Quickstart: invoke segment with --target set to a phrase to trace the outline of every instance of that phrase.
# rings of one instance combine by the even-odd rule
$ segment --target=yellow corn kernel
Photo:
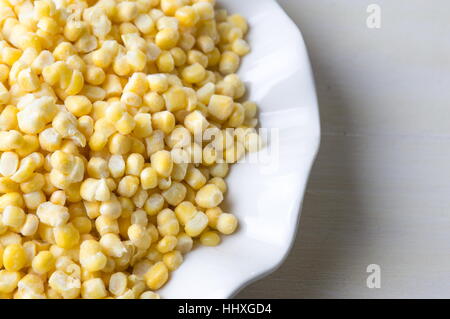
[[[19,185],[13,181],[6,177],[0,177],[0,193],[17,193],[17,192],[19,189]]]
[[[231,51],[227,51],[222,54],[219,67],[221,73],[225,75],[231,74],[236,72],[239,66],[240,62],[240,56],[235,53]]]
[[[64,92],[68,95],[75,95],[79,93],[83,88],[84,84],[84,78],[81,72],[77,70],[73,70],[73,72],[68,85]]]
[[[80,264],[89,271],[93,272],[101,270],[105,267],[107,262],[107,258],[102,252],[102,247],[97,241],[93,240],[86,240],[81,243],[80,248]]]
[[[214,48],[211,52],[206,53],[208,60],[208,67],[213,67],[217,66],[220,62],[221,58],[221,54],[219,49],[218,48]]]
[[[155,193],[151,195],[150,195],[148,199],[146,201],[144,205],[144,209],[147,213],[148,215],[153,216],[155,215],[163,208],[164,204],[164,199],[162,195]]]
[[[56,270],[58,271],[53,272],[48,281],[50,287],[55,290],[66,299],[74,299],[79,296],[81,287],[81,283],[80,279],[72,276],[68,275],[61,270]]]
[[[11,95],[3,84],[4,83],[0,83],[0,105],[2,105],[7,104],[10,99],[10,97]]]
[[[40,299],[45,298],[44,281],[38,276],[34,274],[26,274],[18,283],[18,294],[24,299]]]
[[[87,217],[80,216],[72,219],[71,222],[81,235],[82,234],[87,234],[91,232],[92,228],[92,224],[91,220]]]
[[[117,219],[114,219],[108,216],[101,215],[96,219],[95,224],[97,230],[100,235],[103,235],[109,233],[113,233],[118,234],[119,232],[119,227]]]
[[[209,2],[203,1],[199,2],[193,3],[193,7],[196,11],[200,18],[200,20],[208,20],[213,19],[215,14],[213,5]]]
[[[213,184],[209,184],[207,185],[202,187],[197,193],[195,199],[196,203],[201,207],[206,208],[213,208],[219,205],[223,200],[223,195],[219,188],[215,185]]]
[[[179,233],[177,237],[177,243],[176,250],[179,251],[184,254],[192,250],[193,244],[193,239],[185,233],[183,232],[181,233]]]
[[[247,55],[250,51],[250,47],[248,43],[245,40],[241,39],[237,39],[233,42],[232,47],[233,52],[242,57],[243,56]]]
[[[194,216],[186,223],[185,228],[185,233],[190,236],[192,237],[196,237],[202,233],[206,228],[208,224],[208,217],[202,212],[199,211],[194,214]]]
[[[88,115],[91,112],[92,108],[92,104],[90,100],[84,96],[78,95],[74,95],[66,98],[64,102],[67,109],[73,114],[78,117],[80,117],[84,115]]]
[[[159,241],[156,247],[159,252],[163,254],[171,251],[175,249],[177,243],[177,239],[175,236],[171,235],[166,235]]]
[[[149,248],[152,240],[149,234],[143,226],[138,224],[132,224],[128,229],[127,233],[130,240],[133,244],[134,245],[139,248],[145,250]]]
[[[151,155],[151,165],[153,169],[155,169],[158,174],[163,177],[169,177],[172,171],[173,167],[173,163],[172,158],[170,152],[163,150],[164,151],[159,151]]]
[[[183,257],[181,253],[179,251],[175,250],[173,251],[168,253],[163,256],[163,262],[165,263],[169,270],[173,271],[177,269],[182,263],[183,261]]]
[[[53,51],[53,56],[54,56],[56,60],[64,61],[69,57],[76,54],[76,50],[70,42],[62,42],[57,45]]]
[[[205,213],[207,215],[208,219],[208,226],[212,228],[216,229],[219,216],[223,213],[222,209],[219,207],[214,207],[216,208],[211,208],[206,210]]]
[[[182,202],[185,198],[187,192],[186,187],[182,184],[178,182],[173,182],[167,189],[162,192],[163,196],[170,205],[175,206]]]
[[[155,92],[150,92],[145,95],[144,95],[143,99],[144,105],[148,107],[149,108],[149,112],[153,114],[154,113],[162,111],[165,107],[165,101],[163,97],[157,93]]]
[[[26,217],[25,213],[22,208],[14,206],[8,206],[3,210],[2,217],[2,221],[3,225],[8,226],[14,229],[20,229],[25,222]]]
[[[122,156],[120,155],[112,155],[109,160],[108,163],[108,168],[113,178],[118,178],[122,177],[125,173],[126,164]]]
[[[70,20],[68,20],[64,27],[64,36],[70,41],[74,42],[78,40],[81,36],[82,34],[86,32],[87,27],[86,22],[82,21]]]
[[[181,225],[186,225],[195,215],[197,211],[196,207],[190,202],[189,201],[185,201],[181,203],[175,208],[175,212],[178,219]]]
[[[143,156],[141,154],[133,153],[128,156],[126,163],[126,174],[129,175],[139,176],[144,166],[145,160]]]
[[[35,73],[30,67],[19,72],[18,77],[18,83],[21,89],[26,92],[31,92],[35,91],[39,89],[40,85],[39,79]]]
[[[188,168],[185,178],[186,183],[190,186],[195,190],[197,190],[204,186],[206,184],[206,180],[205,176],[201,173],[202,172],[193,166]]]
[[[135,176],[125,176],[119,182],[117,191],[120,196],[128,197],[132,197],[136,192],[138,188],[139,184],[139,178]]]
[[[147,76],[147,78],[150,90],[157,93],[163,93],[168,90],[169,86],[168,77],[164,74],[152,74]]]
[[[119,258],[126,254],[127,250],[123,243],[121,241],[118,235],[110,233],[103,235],[100,240],[100,245],[102,246],[103,250],[108,256],[116,258]]]
[[[140,14],[135,18],[134,23],[137,28],[138,28],[141,33],[146,34],[150,34],[154,32],[155,30],[155,25],[153,19],[147,14]]]
[[[26,256],[25,251],[22,245],[18,244],[12,244],[5,247],[3,254],[3,264],[4,268],[8,271],[19,271],[25,266],[26,262]]]
[[[218,217],[216,226],[217,230],[221,232],[222,234],[229,235],[235,232],[237,228],[238,224],[237,218],[234,215],[226,213],[223,213]]]
[[[130,140],[128,136],[123,135],[119,133],[114,133],[116,134],[113,134],[109,141],[109,149],[110,153],[114,154],[119,155],[127,154],[131,149]]]
[[[213,247],[219,245],[220,241],[221,241],[220,237],[218,233],[214,231],[206,231],[208,232],[204,232],[200,237],[200,243],[205,246],[209,246]]]
[[[156,170],[151,167],[147,167],[142,170],[140,174],[140,178],[142,187],[145,190],[151,189],[155,188],[158,184],[158,178]]]
[[[161,111],[163,112],[158,112],[153,114],[151,119],[152,123],[152,127],[157,130],[161,130],[163,132],[167,135],[171,133],[175,127],[175,121],[176,123],[175,117],[172,112],[168,111]]]
[[[100,157],[91,157],[87,165],[87,172],[89,176],[98,179],[110,177],[109,176],[108,162],[104,159]]]
[[[55,228],[54,231],[54,235],[56,243],[59,247],[66,249],[70,249],[74,247],[78,244],[80,239],[80,235],[77,229],[70,223],[69,224],[63,225]]]
[[[185,6],[180,8],[176,11],[175,16],[183,27],[192,27],[196,25],[199,20],[199,15],[195,9],[191,6]]]
[[[246,20],[245,19],[245,18],[238,14],[234,14],[227,17],[227,21],[235,27],[241,29],[242,33],[245,34],[248,32],[248,25]]]
[[[15,174],[19,166],[19,156],[14,152],[4,152],[0,157],[0,174],[1,174],[6,177],[9,177]]]
[[[173,71],[175,67],[175,63],[173,58],[170,52],[166,51],[163,51],[159,56],[156,61],[159,71],[165,73],[169,73]]]
[[[47,225],[55,227],[62,226],[68,221],[69,217],[68,208],[58,205],[56,205],[50,202],[46,202],[41,204],[40,204],[38,208],[36,213],[39,218],[41,222]]]
[[[47,251],[41,251],[34,257],[32,263],[32,267],[33,271],[39,274],[44,274],[49,272],[54,269],[55,265],[55,258],[51,252]]]
[[[208,59],[207,55],[206,55],[200,51],[196,50],[190,50],[188,53],[188,64],[192,65],[193,64],[198,63],[204,67],[205,69],[208,65]]]
[[[0,197],[0,211],[2,211],[8,206],[15,206],[19,207],[24,208],[24,203],[23,198],[21,194],[16,192],[10,192],[1,196]]]
[[[108,286],[109,290],[113,295],[118,296],[122,295],[126,292],[128,282],[127,281],[127,277],[125,273],[121,272],[118,272],[111,275]]]
[[[83,282],[82,285],[81,290],[81,294],[84,299],[101,299],[107,296],[107,292],[103,281],[99,278],[94,278]]]
[[[230,97],[222,95],[213,95],[210,100],[210,102],[208,106],[208,110],[212,116],[216,118],[220,121],[224,121],[225,120],[232,114],[233,110],[233,101]]]
[[[150,136],[153,131],[152,125],[151,114],[139,113],[134,116],[135,126],[133,130],[133,133],[136,137],[141,138],[145,138],[149,136]]]
[[[39,224],[39,220],[37,216],[30,214],[29,213],[26,217],[25,221],[21,227],[20,232],[23,236],[32,236],[37,232]]]
[[[7,105],[3,110],[0,115],[0,129],[5,130],[11,130],[16,129],[18,124],[17,119],[17,115],[18,109],[11,105]]]
[[[120,134],[127,135],[129,134],[135,129],[136,123],[134,119],[128,112],[124,112],[121,117],[122,118],[119,119],[115,122],[115,126],[117,130]]]
[[[145,53],[140,50],[136,49],[133,49],[128,51],[125,57],[126,60],[129,66],[131,67],[132,71],[137,72],[143,71],[146,65],[147,61],[147,57]]]
[[[195,63],[185,68],[184,69],[182,73],[183,79],[185,81],[188,83],[196,83],[201,82],[204,78],[206,74],[205,68],[200,64],[199,63]]]
[[[159,47],[164,50],[168,50],[174,47],[177,43],[179,39],[179,35],[178,30],[171,28],[164,28],[157,33],[155,39],[155,44]]]
[[[167,282],[169,275],[167,266],[162,262],[158,262],[150,268],[150,269],[144,276],[148,287],[153,290],[157,290],[160,288]]]
[[[14,291],[17,287],[19,281],[21,277],[21,275],[19,272],[15,271],[0,270],[0,292],[3,293],[10,293]]]
[[[124,1],[117,4],[117,10],[116,8],[114,19],[118,22],[127,22],[131,21],[136,18],[138,14],[138,10],[137,6],[135,2],[128,1]]]
[[[10,66],[11,66],[19,59],[22,54],[21,50],[11,47],[3,47],[2,50],[1,54],[0,52],[0,57],[3,63],[7,64]]]
[[[65,192],[60,190],[61,191],[56,191],[51,195],[50,200],[53,204],[64,206],[66,202],[67,198]]]

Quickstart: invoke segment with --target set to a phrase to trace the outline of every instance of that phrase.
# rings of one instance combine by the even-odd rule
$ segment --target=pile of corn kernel
[[[225,212],[219,207],[227,190],[226,177],[229,167],[257,144],[257,106],[252,102],[240,102],[246,91],[245,85],[236,74],[241,58],[251,50],[244,38],[249,28],[243,17],[215,7],[215,0],[90,0],[0,0],[0,298],[90,298],[152,299],[160,297],[156,291],[166,284],[171,274],[183,263],[183,256],[196,244],[214,246],[220,244],[221,236],[235,233],[238,223],[234,215]],[[215,133],[199,142],[193,140],[194,135],[208,130]],[[230,135],[229,128],[239,129],[242,134]],[[202,160],[196,162],[192,158],[199,153]]]

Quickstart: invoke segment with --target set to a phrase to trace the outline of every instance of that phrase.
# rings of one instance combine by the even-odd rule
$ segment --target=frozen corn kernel
[[[92,108],[92,104],[90,100],[84,96],[78,95],[74,95],[66,98],[65,103],[66,108],[73,114],[78,117],[80,117],[84,115],[88,115],[91,112]]]
[[[50,272],[55,266],[55,258],[51,252],[47,251],[41,251],[33,258],[32,265],[33,271],[34,271],[39,274],[44,274]]]
[[[19,281],[21,277],[20,273],[16,271],[0,270],[0,292],[3,293],[10,293],[14,291],[17,287]]]
[[[81,294],[84,299],[101,299],[107,296],[107,293],[103,280],[99,278],[94,278],[83,282],[82,285],[81,290]]]
[[[163,286],[167,281],[169,276],[167,267],[163,262],[159,262],[150,268],[150,269],[145,275],[145,277],[146,283],[149,288],[153,290],[157,290]]]
[[[202,233],[206,228],[208,224],[208,218],[203,212],[197,211],[190,220],[186,222],[185,229],[185,233],[190,236],[192,237],[196,237]]]
[[[223,200],[223,195],[219,188],[215,185],[213,184],[209,184],[207,185],[202,187],[197,193],[195,199],[196,203],[201,207],[206,208],[213,208],[219,205]]]
[[[216,227],[222,234],[229,235],[235,232],[237,228],[238,224],[237,218],[234,215],[226,213],[223,213],[218,217]]]
[[[54,228],[54,237],[57,245],[62,248],[66,249],[70,249],[74,247],[78,244],[80,239],[80,235],[77,229],[70,223],[68,224],[57,227]]]
[[[7,246],[6,246],[3,252],[3,267],[8,271],[20,271],[26,264],[26,254],[24,249],[22,245],[20,244],[11,244]]]
[[[163,257],[163,261],[166,265],[169,270],[172,271],[176,270],[181,265],[183,261],[183,257],[181,253],[179,251],[175,250],[164,255]]]
[[[20,229],[23,225],[25,222],[26,217],[25,213],[22,208],[14,206],[7,206],[4,210],[2,214],[2,221],[3,225],[8,226],[15,229]]]
[[[151,158],[151,164],[152,166],[159,175],[163,177],[169,177],[172,171],[173,167],[173,163],[172,158],[170,152],[163,150],[165,151],[159,151],[152,155]]]
[[[119,296],[124,294],[127,288],[127,276],[125,273],[121,272],[117,272],[110,276],[108,289],[110,292],[116,296]]]
[[[200,243],[205,246],[217,246],[220,242],[220,237],[218,233],[213,231],[206,231],[208,232],[204,232],[200,237]]]

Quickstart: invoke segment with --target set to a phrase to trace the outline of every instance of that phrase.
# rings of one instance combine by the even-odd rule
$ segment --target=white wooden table
[[[289,258],[278,271],[244,289],[237,298],[396,298],[403,297],[450,298],[450,10],[450,1],[443,0],[279,0],[281,4],[300,27],[308,47],[315,74],[319,99],[322,125],[322,146],[312,173],[306,195],[296,243]],[[369,289],[366,285],[366,266],[377,263],[381,268],[381,289]],[[366,24],[368,4],[378,4],[381,9],[381,29],[369,29]]]

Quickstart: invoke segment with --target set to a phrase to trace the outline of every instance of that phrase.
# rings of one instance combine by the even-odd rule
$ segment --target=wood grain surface
[[[281,5],[301,29],[307,45],[315,74],[321,114],[322,134],[322,145],[311,175],[304,202],[297,240],[289,257],[280,269],[271,275],[243,289],[236,298],[450,298],[450,23],[448,17],[450,2],[445,0],[279,0]],[[369,264],[378,264],[381,268],[381,289],[369,289],[366,284],[367,274],[366,269]],[[381,9],[381,29],[369,29],[366,24],[368,4],[378,4]]]

